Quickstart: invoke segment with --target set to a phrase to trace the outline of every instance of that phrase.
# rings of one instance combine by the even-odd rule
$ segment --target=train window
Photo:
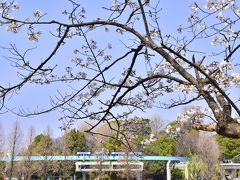
[[[90,156],[91,154],[91,152],[77,152],[77,156],[86,156],[86,155]]]

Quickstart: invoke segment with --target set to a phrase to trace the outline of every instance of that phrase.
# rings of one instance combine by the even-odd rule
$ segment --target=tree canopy
[[[71,155],[75,155],[78,153],[76,152],[86,151],[87,149],[86,144],[86,140],[84,134],[78,130],[74,129],[73,129],[68,132],[67,132],[65,136],[66,140],[65,139],[66,143],[66,148],[69,149]]]
[[[41,134],[37,135],[34,139],[34,140],[32,144],[31,144],[29,148],[31,148],[35,155],[40,155],[44,156],[53,155],[52,148],[52,143],[53,145],[52,138],[48,135]]]
[[[227,138],[228,137],[217,136],[216,138],[218,142],[222,152],[222,157],[220,158],[229,160],[231,159],[234,160],[239,160],[240,158],[240,143],[239,139]]]
[[[233,91],[239,89],[240,81],[237,58],[239,54],[239,18],[240,6],[236,0],[208,0],[204,3],[200,2],[189,1],[190,9],[187,23],[180,24],[174,33],[167,30],[168,22],[173,21],[170,12],[163,12],[161,1],[141,0],[107,0],[99,9],[103,14],[93,17],[89,15],[95,8],[86,9],[78,1],[68,0],[61,2],[63,6],[62,13],[54,14],[50,11],[44,12],[37,10],[31,15],[24,10],[24,2],[22,6],[14,0],[1,2],[0,7],[1,16],[0,21],[1,28],[5,28],[9,32],[17,34],[14,38],[22,39],[24,33],[30,41],[37,42],[36,45],[26,44],[21,48],[21,44],[12,44],[3,48],[6,52],[5,57],[17,73],[18,79],[6,81],[0,84],[0,100],[2,113],[8,108],[9,98],[21,93],[23,87],[40,85],[54,87],[57,93],[50,98],[50,104],[34,110],[22,109],[17,113],[22,116],[37,115],[57,110],[63,112],[60,118],[66,125],[72,124],[75,120],[88,119],[94,119],[96,123],[89,128],[90,132],[102,122],[113,120],[126,119],[135,111],[143,111],[148,108],[156,107],[170,108],[195,102],[200,106],[187,111],[180,119],[191,121],[195,129],[209,131],[215,131],[223,136],[240,138],[240,124],[235,118],[240,116],[239,101],[239,95],[234,95]],[[42,36],[48,39],[49,49],[42,53],[42,47],[47,45]],[[169,21],[161,21],[164,16]],[[69,61],[60,62],[63,59],[69,59]],[[211,121],[209,125],[205,120]]]

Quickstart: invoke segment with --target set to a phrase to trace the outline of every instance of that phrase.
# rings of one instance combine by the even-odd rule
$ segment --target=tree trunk
[[[240,123],[234,121],[230,122],[220,121],[217,123],[216,132],[219,134],[227,137],[236,138],[240,138]]]

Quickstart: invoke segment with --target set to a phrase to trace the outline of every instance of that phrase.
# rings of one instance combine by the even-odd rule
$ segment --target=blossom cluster
[[[212,0],[207,0],[207,4],[204,7],[209,10],[226,10],[228,9],[235,4],[235,0],[218,0],[220,1]]]
[[[178,114],[177,120],[180,122],[185,122],[198,123],[202,122],[205,117],[208,113],[209,112],[208,108],[204,108],[204,109],[200,107],[193,107],[195,108],[191,108],[185,111],[181,114]]]
[[[18,11],[20,8],[19,4],[15,1],[10,2],[12,3],[6,1],[2,1],[1,3],[0,1],[0,14],[1,12],[3,17],[7,17],[9,18],[10,13],[13,11]]]
[[[220,83],[219,84],[223,85],[223,86],[225,89],[230,88],[233,86],[231,85],[236,85],[238,88],[240,85],[240,75],[237,73],[233,72],[233,73],[228,74],[230,75],[227,74],[223,74],[219,75],[218,79],[216,80]]]
[[[34,42],[40,41],[39,40],[40,36],[41,38],[42,32],[40,31],[29,31],[28,34],[28,39]]]
[[[158,139],[154,136],[156,135],[150,134],[150,138],[149,139],[145,139],[140,142],[141,144],[147,146],[151,144],[151,143],[156,141]]]
[[[174,91],[181,91],[186,93],[187,94],[191,93],[195,91],[196,91],[196,87],[192,85],[177,84],[176,84],[174,88]]]
[[[229,41],[227,41],[224,37],[220,37],[217,36],[213,37],[211,44],[211,45],[215,46],[216,45],[224,45],[226,47],[230,46],[229,45]]]
[[[6,28],[7,31],[9,32],[18,33],[20,28],[20,24],[15,21],[12,21],[11,24],[10,22]]]
[[[43,16],[43,13],[39,10],[35,10],[37,11],[33,12],[33,16],[39,18]]]
[[[174,127],[172,125],[168,125],[166,128],[165,132],[169,135],[173,137],[176,137],[180,135],[181,131],[181,127],[180,126]]]

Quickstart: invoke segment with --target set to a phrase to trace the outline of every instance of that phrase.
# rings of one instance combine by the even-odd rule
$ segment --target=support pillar
[[[71,180],[76,180],[76,173],[74,173],[72,177],[71,175]]]
[[[166,168],[167,174],[167,180],[171,180],[171,171],[170,166],[171,160],[170,160],[168,161],[167,162]]]
[[[139,172],[136,176],[136,180],[142,180],[142,174],[140,173]]]
[[[185,179],[188,180],[189,179],[188,176],[188,166],[189,162],[186,162],[185,165],[184,169],[185,173]]]
[[[82,172],[82,180],[86,180],[86,172]]]

